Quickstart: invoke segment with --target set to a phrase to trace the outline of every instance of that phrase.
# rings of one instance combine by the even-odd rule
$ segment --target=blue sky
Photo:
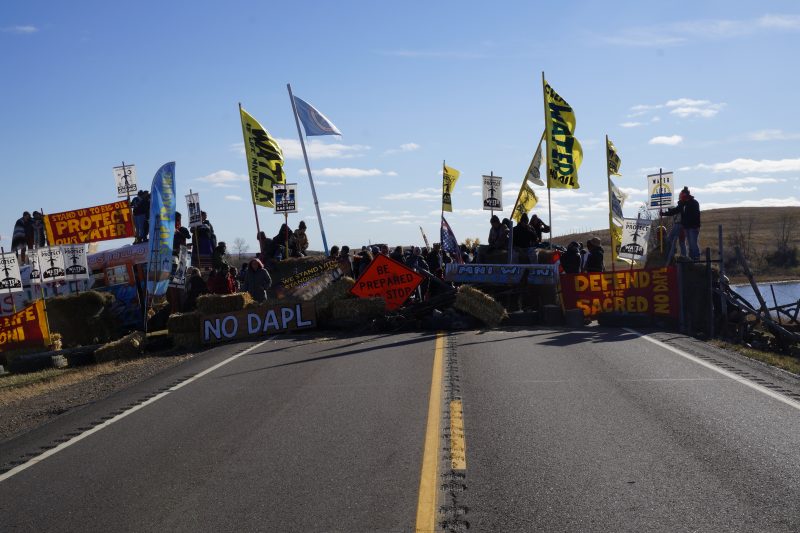
[[[601,228],[608,224],[603,136],[613,139],[622,159],[622,176],[614,181],[630,195],[624,212],[633,217],[645,196],[645,175],[661,167],[675,172],[676,186],[689,185],[704,209],[745,205],[800,205],[800,113],[796,97],[800,79],[796,55],[800,47],[800,6],[795,2],[466,2],[100,2],[28,1],[6,5],[0,15],[0,94],[3,110],[0,126],[0,181],[4,190],[0,234],[7,248],[14,222],[24,210],[64,211],[115,201],[112,167],[123,161],[136,164],[140,183],[147,187],[159,165],[174,159],[179,192],[197,191],[222,241],[242,237],[255,249],[255,227],[236,103],[240,102],[281,142],[289,181],[298,183],[301,213],[289,217],[293,228],[302,218],[308,223],[313,249],[322,247],[285,83],[331,119],[344,135],[312,140],[311,161],[329,244],[421,244],[420,224],[432,240],[437,240],[442,160],[461,171],[448,219],[458,239],[488,235],[488,212],[481,211],[480,176],[491,171],[503,177],[507,215],[543,128],[541,72],[577,112],[576,135],[585,147],[578,192],[553,191],[554,234]],[[283,218],[259,207],[262,229],[274,235]],[[541,190],[538,213],[546,219],[546,192]]]

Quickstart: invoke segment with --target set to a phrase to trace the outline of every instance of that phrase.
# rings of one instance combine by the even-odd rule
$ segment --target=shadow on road
[[[591,343],[598,343],[615,342],[635,339],[639,336],[619,329],[612,329],[610,330],[588,330],[568,331],[557,333],[547,340],[541,342],[542,345],[553,346],[569,346],[588,342]]]

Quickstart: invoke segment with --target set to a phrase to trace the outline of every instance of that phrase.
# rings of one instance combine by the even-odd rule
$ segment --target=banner
[[[609,179],[609,183],[611,190],[611,203],[612,217],[620,222],[624,219],[623,210],[624,203],[628,196],[628,195],[618,189],[615,185],[612,180]]]
[[[114,174],[118,198],[127,198],[130,196],[135,196],[138,192],[135,165],[132,164],[115,167],[112,169]]]
[[[44,216],[48,243],[52,246],[63,244],[77,244],[124,238],[134,238],[134,229],[130,207],[126,201],[119,201],[109,204],[46,215]]]
[[[270,270],[274,285],[273,286],[278,299],[294,299],[309,300],[337,280],[344,276],[352,276],[352,271],[349,259],[332,260],[324,256],[308,257],[294,261],[279,261]]]
[[[621,244],[622,236],[622,227],[617,225],[612,222],[610,229],[611,236],[611,240],[612,262],[615,262],[618,258],[618,250]]]
[[[463,264],[464,262],[462,254],[456,238],[449,224],[442,215],[440,234],[441,247],[444,252],[451,253],[456,264]]]
[[[482,264],[465,264],[461,265],[450,263],[445,266],[445,280],[458,283],[509,285],[519,285],[525,278],[526,285],[556,285],[558,281],[558,265],[552,264],[510,264],[504,265]]]
[[[186,277],[188,266],[188,262],[189,256],[187,248],[185,245],[181,245],[178,257],[173,259],[173,263],[175,267],[170,279],[169,286],[183,289],[186,285]]]
[[[19,266],[18,259],[15,253],[4,253],[0,255],[0,294],[14,293],[23,291],[23,284]]]
[[[288,184],[276,185],[273,190],[275,196],[274,200],[275,202],[275,214],[294,213],[298,212],[296,199],[297,185],[296,183]]]
[[[442,206],[442,210],[448,212],[452,212],[452,207],[451,194],[460,175],[460,171],[445,165],[443,168],[443,185]]]
[[[87,247],[84,243],[77,245],[64,245],[61,247],[65,266],[65,274],[71,282],[80,279],[89,279],[89,273],[87,255]]]
[[[542,141],[540,140],[530,165],[523,181],[527,181],[528,180],[537,185],[541,186],[545,185],[540,176],[540,169],[542,157],[542,149],[541,151]],[[541,139],[544,140],[544,135]]]
[[[574,136],[576,122],[574,112],[570,105],[554,91],[552,87],[543,80],[544,86],[545,114],[545,121],[548,155],[548,188],[558,188],[575,189],[579,188],[578,177],[578,170],[582,161],[582,149],[580,144]]]
[[[43,301],[40,300],[16,313],[0,318],[0,352],[24,348],[47,347],[50,343],[50,336],[47,326]]]
[[[187,206],[188,218],[188,227],[190,230],[194,228],[202,225],[202,219],[201,210],[199,202],[199,193],[190,193],[185,196]]]
[[[566,309],[582,309],[586,317],[593,318],[602,312],[617,312],[640,313],[677,319],[679,311],[679,297],[676,271],[674,267],[669,268],[625,270],[613,272],[570,274],[562,274],[560,279],[563,302]]]
[[[498,176],[489,176],[483,175],[483,210],[498,211],[502,211],[502,178]]]
[[[247,158],[252,198],[255,204],[267,207],[274,207],[273,196],[273,186],[277,183],[285,183],[284,160],[280,146],[258,122],[240,106],[240,112],[244,141],[244,147]]]
[[[313,328],[317,326],[315,305],[312,301],[303,303],[279,304],[264,308],[259,306],[255,308],[203,317],[201,334],[204,343],[213,343],[245,338],[262,336],[292,330]]]
[[[660,210],[672,207],[674,203],[673,187],[672,183],[673,173],[668,171],[667,173],[652,174],[647,176],[648,186],[648,195],[647,210]]]
[[[151,208],[149,220],[150,227],[147,274],[147,292],[149,296],[156,296],[163,295],[167,289],[172,269],[172,248],[175,230],[176,195],[175,172],[175,163],[171,162],[163,165],[155,174],[151,187]]]
[[[611,175],[621,175],[619,171],[621,163],[621,161],[611,140],[607,138],[607,152],[608,174]]]
[[[516,206],[513,211],[511,217],[515,222],[519,223],[522,215],[530,212],[538,204],[538,199],[534,191],[527,182],[523,184],[516,202]]]
[[[651,221],[646,219],[624,219],[622,230],[621,247],[620,245],[619,256],[632,261],[644,261],[646,258],[651,226]]]
[[[44,247],[36,249],[39,269],[41,272],[41,279],[43,283],[62,281],[66,279],[64,256],[61,247]]]

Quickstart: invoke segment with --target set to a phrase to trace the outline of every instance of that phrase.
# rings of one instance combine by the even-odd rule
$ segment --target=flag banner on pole
[[[541,149],[542,143],[540,141],[526,174],[525,179],[535,184],[535,185],[544,186],[545,184],[542,180],[540,174],[540,169],[542,158],[542,153]]]
[[[273,186],[277,183],[285,183],[284,160],[280,146],[258,122],[242,108],[240,108],[245,151],[247,156],[252,198],[255,204],[267,207],[274,207],[273,196]]]
[[[538,203],[538,199],[534,191],[528,183],[524,183],[519,193],[516,203],[516,207],[510,217],[518,224],[522,215],[530,212]]]
[[[571,106],[555,92],[553,88],[545,82],[544,93],[546,114],[545,121],[548,155],[548,188],[579,189],[578,170],[582,161],[582,149],[580,144],[574,136],[576,122],[574,112]]]
[[[160,296],[166,292],[172,270],[172,248],[175,229],[175,216],[177,199],[176,195],[175,172],[175,163],[171,162],[162,166],[155,175],[151,187],[150,231],[147,276],[147,290],[149,296]]]
[[[607,153],[608,171],[609,175],[621,175],[619,171],[621,165],[621,161],[618,155],[615,147],[611,140],[607,138]]]
[[[612,216],[621,223],[624,219],[623,210],[624,203],[628,196],[627,194],[619,190],[609,178],[609,183],[611,190],[611,200]]]
[[[621,244],[622,234],[622,227],[617,225],[612,222],[610,226],[611,239],[612,263],[618,259],[618,255],[617,251]]]
[[[443,168],[443,184],[442,207],[443,211],[452,212],[452,207],[451,194],[460,175],[460,171],[445,165]]]
[[[442,250],[452,255],[456,263],[463,264],[463,259],[460,248],[452,230],[445,218],[442,216],[441,225],[440,238]]]
[[[296,96],[293,96],[298,115],[307,136],[337,135],[341,136],[340,132],[332,122],[310,104]]]

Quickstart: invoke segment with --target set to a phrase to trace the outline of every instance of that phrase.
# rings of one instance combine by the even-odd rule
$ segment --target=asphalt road
[[[431,525],[453,531],[584,531],[800,531],[800,395],[800,384],[743,364],[697,342],[677,336],[657,335],[668,344],[655,343],[625,330],[589,329],[577,332],[542,330],[467,332],[442,336],[418,333],[338,339],[283,337],[219,347],[106,400],[65,414],[37,430],[0,445],[0,531],[413,531]]]

